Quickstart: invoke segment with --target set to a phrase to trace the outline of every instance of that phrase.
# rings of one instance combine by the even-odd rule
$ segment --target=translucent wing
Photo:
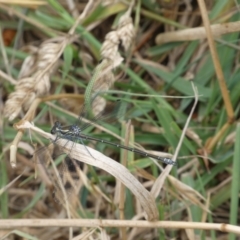
[[[88,109],[87,111],[86,105],[83,106],[80,112],[79,118],[75,124],[79,126],[82,131],[83,131],[94,123],[98,123],[100,124],[101,122],[110,123],[117,122],[118,119],[123,117],[126,109],[127,103],[120,100],[117,100],[114,105],[113,110],[112,108],[110,112],[109,109],[105,109],[99,113],[95,116],[93,116],[91,112]],[[84,118],[88,120],[88,122],[84,122]]]

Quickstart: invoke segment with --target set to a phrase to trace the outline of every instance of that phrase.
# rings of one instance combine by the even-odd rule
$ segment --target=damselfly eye
[[[55,134],[56,132],[56,128],[53,126],[50,132],[52,133],[50,134]]]
[[[54,124],[54,125],[51,130],[51,134],[56,134],[59,130],[60,128],[61,130],[61,123],[58,121],[57,120]]]

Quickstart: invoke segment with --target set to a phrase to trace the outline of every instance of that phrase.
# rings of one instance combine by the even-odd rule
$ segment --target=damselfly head
[[[58,121],[57,120],[54,124],[54,125],[51,130],[51,134],[55,134],[59,132],[60,131],[62,127],[60,122]]]

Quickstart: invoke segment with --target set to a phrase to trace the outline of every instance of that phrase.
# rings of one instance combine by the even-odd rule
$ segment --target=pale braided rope
[[[48,93],[50,86],[50,77],[55,71],[58,65],[59,59],[63,52],[66,46],[76,39],[76,37],[74,34],[76,28],[86,16],[89,11],[91,11],[92,7],[94,4],[94,0],[89,0],[89,1],[85,8],[72,27],[69,31],[69,35],[68,36],[56,38],[48,40],[41,44],[37,52],[27,58],[26,59],[23,64],[19,76],[19,80],[15,87],[15,92],[10,94],[4,108],[4,116],[12,120],[18,116],[22,110],[28,109],[33,100]]]
[[[135,30],[133,24],[132,18],[130,16],[134,4],[133,0],[126,13],[120,17],[116,30],[109,32],[106,36],[101,48],[101,56],[102,60],[100,64],[96,68],[93,76],[89,83],[85,93],[85,102],[88,107],[88,109],[92,109],[92,112],[95,116],[105,108],[106,102],[101,96],[95,97],[97,95],[101,93],[107,92],[113,84],[115,80],[113,70],[121,64],[123,60],[119,52],[119,46],[121,42],[125,51],[129,51],[128,50],[132,43],[135,35]],[[92,98],[94,100],[92,103]]]
[[[58,61],[63,49],[63,48],[70,39],[66,38],[63,42],[61,37],[60,39],[52,39],[45,42],[41,44],[37,52],[30,56],[26,58],[23,64],[19,75],[20,77],[15,87],[15,91],[9,95],[9,96],[4,109],[4,116],[9,118],[10,121],[17,117],[22,110],[27,110],[35,98],[45,95],[49,91],[50,87],[50,77],[55,71],[58,65]]]

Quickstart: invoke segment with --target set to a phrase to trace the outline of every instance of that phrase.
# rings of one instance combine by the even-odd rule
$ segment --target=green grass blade
[[[237,225],[238,221],[239,204],[239,200],[240,180],[240,124],[238,124],[237,127],[236,135],[236,139],[234,148],[233,165],[232,181],[231,188],[231,201],[230,220],[230,224]],[[232,240],[236,239],[236,235],[234,234],[230,234],[230,238],[228,239]]]

